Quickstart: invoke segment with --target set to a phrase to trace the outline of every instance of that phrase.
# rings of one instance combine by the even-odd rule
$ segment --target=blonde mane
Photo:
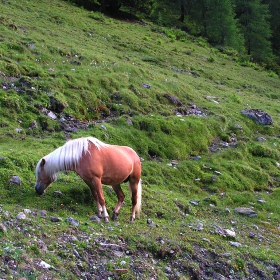
[[[36,169],[36,178],[40,169],[40,164],[43,158],[45,162],[44,170],[47,174],[52,175],[60,171],[64,171],[74,167],[77,165],[83,153],[89,153],[89,142],[95,145],[98,150],[102,150],[100,149],[109,145],[106,144],[96,138],[92,137],[84,137],[82,138],[75,139],[67,142],[63,145],[41,159],[38,163]]]

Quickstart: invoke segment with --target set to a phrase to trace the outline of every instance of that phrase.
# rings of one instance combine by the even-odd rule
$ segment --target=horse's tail
[[[138,184],[137,197],[137,203],[135,209],[136,212],[139,216],[141,212],[142,196],[142,180],[140,179]]]

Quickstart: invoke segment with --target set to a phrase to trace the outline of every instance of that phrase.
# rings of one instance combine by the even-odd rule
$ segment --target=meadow
[[[66,1],[2,0],[0,6],[0,186],[0,278],[7,279],[280,279],[280,257],[279,248],[280,224],[279,189],[280,144],[279,77],[230,49],[213,47],[203,38],[194,37],[173,27],[162,27],[145,18],[109,17],[97,12],[77,7]],[[90,218],[95,215],[96,209],[88,187],[75,173],[59,174],[57,181],[50,186],[42,197],[35,194],[35,167],[40,158],[62,145],[68,140],[84,136],[93,136],[107,143],[131,146],[142,159],[143,201],[142,212],[133,225],[129,223],[131,203],[125,182],[123,187],[126,197],[118,222],[95,222]],[[244,115],[241,110],[258,109],[270,114],[274,124],[262,125]],[[109,186],[104,186],[107,208],[111,216],[117,198]],[[250,209],[257,215],[241,215],[235,211],[239,207]],[[12,175],[20,177],[21,185],[11,182]],[[79,225],[69,224],[69,217],[79,221]],[[22,220],[18,213],[25,213]]]

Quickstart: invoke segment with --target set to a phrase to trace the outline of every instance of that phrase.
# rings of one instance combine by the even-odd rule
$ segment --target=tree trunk
[[[185,1],[181,0],[181,17],[180,15],[179,21],[184,22],[185,13],[185,9],[184,4],[183,2]]]

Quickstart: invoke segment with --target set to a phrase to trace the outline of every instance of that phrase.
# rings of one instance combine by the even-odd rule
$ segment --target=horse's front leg
[[[101,212],[102,212],[103,209],[103,214],[105,222],[109,222],[109,217],[105,204],[105,200],[102,187],[101,179],[99,178],[94,178],[92,181],[93,185],[91,187],[92,193],[96,193],[92,195],[95,196],[96,194],[98,210],[98,215],[102,216]]]
[[[97,216],[100,218],[102,218],[102,214],[103,210],[99,202],[96,190],[93,188],[91,188],[91,190],[92,194],[97,206]]]
[[[113,214],[113,220],[118,220],[118,217],[119,211],[124,200],[125,196],[120,186],[120,184],[116,185],[112,186],[112,187],[114,190],[117,196],[118,200],[118,201],[115,207]]]

